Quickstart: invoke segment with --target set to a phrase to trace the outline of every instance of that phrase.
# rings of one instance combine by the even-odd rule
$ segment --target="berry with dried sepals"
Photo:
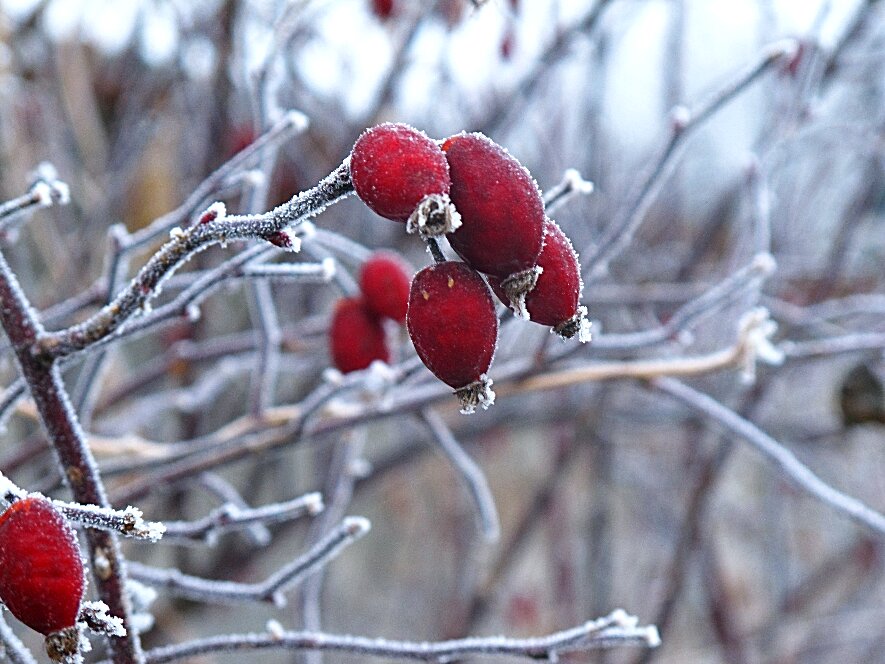
[[[384,329],[381,320],[367,306],[362,297],[342,298],[337,304],[331,320],[329,335],[330,352],[334,366],[343,373],[347,373],[363,369],[369,366],[372,361],[378,360],[389,363],[390,354]]]
[[[408,223],[408,231],[417,230],[431,234],[441,234],[458,227],[460,222],[448,198],[450,184],[447,161],[439,146],[425,134],[408,125],[400,123],[385,123],[366,130],[355,143],[350,158],[350,172],[355,191],[361,200],[376,213],[389,219]]]
[[[85,576],[76,535],[59,511],[46,498],[31,496],[15,502],[0,517],[0,598],[14,616],[34,630],[46,635],[75,626],[85,588]]]
[[[471,413],[479,404],[486,408],[494,402],[494,393],[486,373],[491,365],[497,341],[498,323],[490,291],[480,275],[465,263],[446,261],[425,268],[415,275],[411,285],[407,318],[407,326],[410,337],[421,360],[434,375],[454,389],[462,404],[462,412]]]
[[[365,299],[367,307],[377,315],[391,319],[401,324],[405,322],[410,288],[410,276],[413,272],[397,254],[381,251],[373,254],[362,266],[359,277],[360,288]]]
[[[568,238],[555,222],[548,219],[545,226],[545,241],[537,264],[542,270],[535,286],[525,297],[525,306],[530,316],[530,320],[539,324],[552,326],[554,332],[567,339],[577,335],[581,342],[589,341],[589,323],[586,319],[586,307],[579,305],[582,290],[581,269],[578,256]],[[501,280],[494,277],[489,277],[489,285],[502,302],[509,305],[509,299],[501,285]]]
[[[449,195],[461,218],[461,227],[447,236],[453,249],[472,267],[480,271],[500,278],[516,309],[522,311],[520,299],[534,286],[538,273],[535,267],[543,242],[545,215],[541,193],[528,171],[503,148],[482,134],[458,134],[444,141],[442,148],[448,161],[451,183]]]

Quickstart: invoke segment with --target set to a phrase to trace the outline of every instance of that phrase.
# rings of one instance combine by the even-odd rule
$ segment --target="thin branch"
[[[669,139],[658,157],[644,176],[640,178],[637,188],[627,196],[628,204],[619,209],[604,235],[592,249],[587,252],[584,266],[585,274],[593,276],[605,271],[612,259],[630,243],[634,234],[644,220],[647,212],[664,183],[668,172],[680,153],[679,149],[688,137],[721,108],[736,97],[776,64],[795,53],[797,46],[796,40],[784,40],[765,47],[758,60],[711,98],[692,109],[680,106],[671,110],[671,127]]]
[[[675,379],[661,377],[652,381],[653,386],[674,397],[693,410],[711,418],[725,428],[744,439],[762,453],[767,460],[775,465],[791,484],[840,513],[881,536],[885,535],[885,515],[875,511],[860,501],[837,490],[820,479],[791,452],[777,441],[750,422],[708,395],[694,389]]]
[[[500,536],[500,524],[494,499],[483,471],[464,450],[440,415],[431,408],[422,410],[420,417],[430,431],[439,449],[448,460],[466,486],[474,503],[481,531],[485,539],[490,542],[496,542]]]
[[[309,550],[260,583],[248,584],[234,582],[210,580],[185,574],[176,569],[159,569],[130,561],[129,570],[131,578],[147,585],[164,588],[174,595],[208,603],[251,602],[272,602],[281,607],[286,603],[282,593],[300,582],[308,575],[327,564],[341,553],[345,548],[359,539],[369,531],[371,525],[367,519],[360,517],[347,517],[332,531]]]
[[[37,664],[37,660],[8,625],[0,612],[0,648],[0,655],[4,656],[12,664]]]
[[[594,189],[594,183],[584,179],[576,169],[570,168],[564,172],[562,180],[556,185],[545,192],[543,198],[545,209],[545,213],[549,216],[577,195],[588,195],[592,193]]]
[[[212,544],[220,534],[250,527],[256,524],[267,525],[292,520],[305,515],[314,516],[324,510],[323,501],[320,493],[309,493],[295,499],[254,508],[238,506],[231,503],[226,503],[203,518],[193,521],[165,521],[166,533],[163,541],[187,540]]]
[[[555,661],[558,653],[627,646],[657,647],[660,642],[655,626],[639,626],[637,619],[618,609],[608,616],[565,630],[541,637],[514,639],[502,637],[476,637],[436,642],[414,642],[312,632],[274,632],[262,634],[225,635],[154,649],[147,653],[147,664],[159,664],[216,652],[246,652],[263,649],[314,650],[345,652],[369,656],[424,661],[445,662],[469,656],[507,656]]]

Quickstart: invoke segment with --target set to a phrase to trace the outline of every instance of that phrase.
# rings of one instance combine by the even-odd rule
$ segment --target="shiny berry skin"
[[[359,277],[360,287],[367,307],[378,316],[389,318],[401,324],[405,322],[408,305],[411,270],[398,255],[388,252],[375,252],[362,266]]]
[[[342,298],[337,304],[332,317],[329,334],[330,352],[334,366],[344,374],[366,368],[375,360],[390,362],[390,353],[381,320],[367,308],[365,301],[361,298]]]
[[[588,340],[588,324],[585,320],[586,309],[579,304],[582,290],[581,269],[578,256],[568,238],[554,221],[547,219],[545,242],[537,263],[542,270],[533,289],[525,295],[525,306],[532,322],[552,326],[556,332],[566,339],[578,334],[582,342]],[[509,299],[501,285],[501,279],[490,277],[489,284],[499,299],[509,306]]]
[[[448,194],[450,185],[447,162],[445,156],[437,144],[423,133],[406,124],[385,123],[368,129],[356,141],[351,154],[350,168],[352,181],[357,195],[368,207],[381,216],[396,221],[406,222],[422,201],[428,196]]]
[[[490,291],[480,275],[466,264],[459,262],[447,261],[429,266],[415,275],[410,288],[407,326],[410,337],[421,360],[435,376],[453,388],[461,400],[464,412],[472,412],[477,405],[488,406],[494,401],[494,394],[490,388],[491,383],[485,375],[491,365],[497,341],[498,323]]]
[[[503,148],[481,133],[455,135],[443,142],[443,149],[448,160],[451,185],[449,196],[461,218],[461,227],[447,235],[450,244],[462,259],[480,272],[504,278],[533,268],[542,248],[545,213],[540,191],[528,171]]]
[[[26,625],[45,635],[73,626],[77,620],[85,587],[84,569],[75,533],[51,502],[41,497],[27,497],[12,504],[0,517],[0,598],[13,615]]]

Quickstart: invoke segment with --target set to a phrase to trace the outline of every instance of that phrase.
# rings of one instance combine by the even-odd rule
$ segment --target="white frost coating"
[[[256,169],[250,169],[241,173],[240,178],[248,185],[257,188],[262,187],[266,184],[268,179],[266,174],[260,169],[254,168]]]
[[[204,217],[208,215],[213,215],[213,221],[222,221],[227,215],[227,211],[226,206],[223,202],[217,201],[208,206],[208,207],[203,214]]]
[[[126,631],[122,618],[109,614],[110,609],[107,604],[100,600],[83,602],[81,609],[81,617],[85,618],[88,627],[97,633],[112,636],[122,637],[126,635]]]
[[[681,105],[677,105],[670,111],[670,119],[674,130],[682,130],[690,124],[692,117],[690,109],[688,107]]]
[[[186,307],[185,312],[185,317],[188,322],[192,323],[196,323],[201,317],[201,310],[199,304],[191,303]]]
[[[321,261],[322,271],[322,279],[326,282],[330,282],[334,277],[337,271],[336,262],[334,258],[330,257],[326,257]]]
[[[365,371],[363,382],[363,386],[366,392],[373,394],[380,394],[392,386],[395,382],[397,378],[397,372],[392,369],[388,364],[380,360],[373,360]]]
[[[53,204],[52,194],[52,190],[49,184],[43,181],[39,181],[33,185],[32,190],[37,199],[37,204],[41,207],[49,207]]]
[[[581,317],[577,334],[578,341],[581,343],[587,343],[592,340],[591,329],[592,324],[587,317],[587,309],[585,305],[578,308],[579,315],[581,313]]]
[[[369,519],[359,516],[350,516],[343,519],[343,524],[346,529],[349,536],[356,538],[361,537],[368,533],[371,529],[371,523]]]
[[[185,233],[180,226],[176,226],[169,230],[169,235],[171,239],[180,239],[184,237]]]
[[[594,182],[584,179],[578,170],[573,168],[568,168],[563,175],[569,189],[577,193],[586,195],[592,193],[594,190]]]
[[[196,81],[205,82],[210,81],[216,65],[217,55],[215,47],[210,40],[202,37],[196,37],[189,40],[184,46],[181,60],[183,69],[189,78]]]
[[[751,264],[753,269],[760,272],[764,276],[768,276],[774,273],[777,267],[777,262],[773,255],[767,252],[762,252],[754,256]]]
[[[373,469],[371,462],[361,456],[351,461],[347,469],[348,475],[354,478],[361,479],[368,477],[371,473]]]
[[[310,125],[310,120],[308,116],[300,110],[294,109],[290,109],[284,114],[284,119],[288,126],[293,127],[297,132],[302,132],[308,129]]]
[[[645,640],[648,646],[652,648],[656,648],[660,646],[662,642],[658,628],[654,625],[645,626]]]
[[[323,371],[322,376],[324,382],[332,386],[339,386],[343,384],[343,373],[331,366]]]
[[[316,226],[313,222],[307,221],[303,221],[297,228],[297,236],[303,239],[310,239],[315,236],[317,231]]]
[[[284,637],[285,631],[281,623],[274,619],[269,619],[266,624],[266,631],[273,641],[281,641]]]
[[[739,323],[740,335],[744,342],[744,351],[741,367],[741,380],[746,384],[752,384],[756,377],[756,366],[758,362],[776,366],[782,364],[785,358],[784,348],[773,345],[771,338],[777,331],[777,324],[771,319],[768,310],[763,307],[758,307],[744,315]]]

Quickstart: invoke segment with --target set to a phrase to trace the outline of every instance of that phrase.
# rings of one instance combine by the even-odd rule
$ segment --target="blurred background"
[[[409,122],[438,139],[462,130],[486,132],[527,166],[546,192],[572,167],[596,185],[592,195],[572,197],[554,215],[581,255],[596,255],[612,236],[624,245],[586,273],[584,295],[599,343],[575,349],[522,322],[504,324],[493,370],[539,350],[538,374],[593,362],[685,357],[716,351],[733,343],[741,316],[762,305],[778,325],[773,341],[791,352],[780,366],[760,366],[751,382],[734,367],[687,380],[773,436],[828,483],[882,512],[885,508],[885,369],[881,342],[885,321],[885,6],[874,0],[490,0],[478,8],[465,0],[129,0],[0,0],[0,199],[21,195],[36,164],[50,160],[71,189],[71,204],[40,212],[26,225],[4,229],[6,252],[31,300],[61,328],[96,310],[114,223],[136,232],[180,205],[205,177],[294,108],[310,123],[253,168],[268,186],[258,199],[234,185],[221,194],[232,212],[279,204],[336,168],[364,128],[386,120]],[[646,382],[617,378],[537,391],[506,380],[493,409],[463,417],[449,399],[436,409],[486,475],[502,521],[498,542],[482,539],[468,493],[414,412],[397,412],[294,439],[216,470],[252,506],[332,487],[344,491],[336,509],[371,518],[373,530],[284,608],[213,607],[161,595],[153,607],[156,624],[142,635],[146,647],[227,631],[261,630],[269,617],[295,629],[305,622],[305,596],[321,597],[324,630],[430,641],[474,634],[532,635],[556,631],[621,607],[662,630],[662,648],[567,655],[575,662],[885,662],[885,549],[882,538],[796,489],[752,447]],[[248,289],[238,283],[203,302],[200,313],[113,348],[84,419],[112,490],[159,477],[133,467],[141,450],[132,439],[175,445],[211,434],[248,415],[260,316]],[[272,286],[281,339],[271,412],[299,403],[324,380],[328,315],[341,284]],[[269,545],[227,535],[214,548],[128,544],[129,557],[217,579],[258,580],[300,551],[316,531],[299,522],[275,528]],[[9,421],[0,445],[0,468],[24,488],[54,491],[57,472],[26,401]],[[421,242],[351,198],[323,212],[316,225],[369,248],[396,248],[418,269],[430,261]],[[196,518],[219,502],[198,475],[144,490],[136,499],[149,518]],[[688,325],[665,327],[679,309],[768,252],[777,261],[774,273],[755,276]],[[187,270],[207,269],[232,251],[215,248],[194,259]],[[402,330],[390,330],[398,361],[415,356]],[[351,274],[360,261],[333,248],[328,249]],[[634,333],[664,329],[654,342],[628,343]],[[873,338],[814,350],[815,340]],[[72,365],[65,377],[74,394],[84,371]],[[266,652],[260,661],[292,661],[293,654]],[[612,235],[626,220],[636,220],[635,233]],[[4,385],[17,374],[7,357]],[[133,256],[130,274],[150,255]]]

